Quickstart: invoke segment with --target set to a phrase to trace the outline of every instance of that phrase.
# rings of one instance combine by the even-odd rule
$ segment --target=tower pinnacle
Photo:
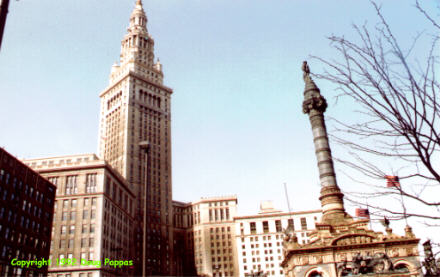
[[[136,0],[134,8],[130,16],[130,20],[126,35],[124,37],[121,42],[120,66],[113,68],[110,78],[110,82],[117,81],[121,76],[120,72],[130,71],[138,74],[161,85],[163,80],[162,65],[154,63],[154,40],[147,30],[147,17],[143,8],[141,0]]]
[[[137,29],[139,29],[146,32],[146,28],[147,18],[144,11],[141,0],[137,0],[134,8],[130,17],[130,22],[129,31],[133,31]]]
[[[320,177],[321,188],[320,199],[323,212],[323,222],[329,223],[333,221],[338,221],[346,217],[343,201],[343,196],[337,184],[330,147],[329,145],[324,116],[327,106],[326,99],[320,94],[320,90],[310,76],[310,68],[305,60],[302,65],[303,77],[305,83],[303,107],[303,112],[309,115],[314,139],[315,150]]]

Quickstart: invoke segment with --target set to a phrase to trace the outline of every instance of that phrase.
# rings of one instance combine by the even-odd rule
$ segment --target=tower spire
[[[147,17],[142,5],[142,0],[136,0],[134,8],[130,16],[130,19],[126,34],[121,42],[120,66],[114,66],[110,76],[110,82],[116,81],[120,76],[119,72],[129,71],[134,72],[152,81],[162,84],[163,76],[162,67],[160,63],[154,63],[154,40],[147,30]]]
[[[310,75],[310,68],[305,60],[302,65],[303,77],[305,83],[303,107],[303,112],[309,115],[314,139],[315,151],[319,172],[321,186],[320,199],[323,212],[323,217],[322,221],[329,223],[340,220],[346,217],[343,201],[343,194],[340,190],[337,184],[333,163],[332,156],[327,134],[324,116],[327,106],[326,99],[320,93],[319,89],[313,80]]]
[[[145,14],[141,0],[136,0],[136,3],[134,8],[130,17],[130,22],[129,31],[134,31],[136,30],[141,31],[145,31],[146,33],[146,28],[147,18]]]

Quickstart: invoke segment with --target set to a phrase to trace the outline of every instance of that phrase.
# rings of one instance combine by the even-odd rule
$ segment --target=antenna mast
[[[291,209],[289,200],[288,196],[286,183],[284,182],[285,195],[286,197],[288,208],[289,214],[291,213]]]

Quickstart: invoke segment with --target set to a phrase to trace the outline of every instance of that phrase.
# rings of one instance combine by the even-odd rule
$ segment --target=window
[[[82,227],[82,232],[83,234],[88,232],[88,228],[86,227],[89,227],[85,224],[83,224]]]
[[[322,274],[321,273],[317,271],[314,271],[308,275],[311,277],[322,277]]]
[[[97,200],[95,197],[93,198],[92,199],[92,206],[96,206]]]
[[[93,247],[94,245],[94,238],[89,238],[89,247]]]
[[[301,226],[302,230],[307,230],[307,225],[306,218],[302,217],[300,220],[301,222]]]
[[[254,222],[250,222],[250,228],[251,234],[256,234],[256,223]]]
[[[61,227],[61,234],[66,234],[66,227],[67,226],[63,225]]]
[[[70,212],[70,220],[76,220],[76,213],[77,212],[74,211]]]
[[[68,244],[68,248],[73,248],[74,242],[74,240],[73,239],[69,239]]]
[[[71,175],[73,176],[68,176],[66,177],[66,181],[65,194],[76,194],[77,192],[77,175]]]
[[[401,263],[397,265],[396,265],[394,269],[395,271],[403,273],[408,273],[409,271],[408,267],[405,264]]]
[[[63,212],[62,215],[62,221],[66,221],[67,219],[67,212]]]
[[[88,219],[88,210],[84,210],[83,213],[83,219]]]
[[[76,207],[77,205],[77,199],[72,199],[71,202],[71,207]]]
[[[84,198],[84,207],[89,205],[89,198]]]
[[[67,208],[68,206],[68,202],[70,201],[66,200],[63,200],[63,208]]]
[[[281,220],[276,220],[275,222],[276,228],[276,232],[282,232]]]
[[[264,233],[268,233],[269,232],[269,228],[268,221],[263,221],[263,231]]]
[[[96,173],[92,173],[94,174],[87,174],[86,177],[86,193],[89,193],[96,192]]]
[[[81,241],[81,247],[87,247],[87,239],[86,238],[82,238]]]
[[[49,176],[48,181],[55,185],[59,184],[58,183],[58,177],[50,177]]]
[[[69,234],[74,234],[75,232],[75,225],[70,225],[69,232]]]
[[[94,233],[95,229],[95,228],[94,224],[90,224],[90,233]]]
[[[96,215],[96,211],[94,210],[92,210],[91,213],[91,219],[95,219]]]
[[[290,219],[288,219],[288,227],[289,225],[292,226],[293,229],[295,229],[294,224],[294,222],[292,218]]]

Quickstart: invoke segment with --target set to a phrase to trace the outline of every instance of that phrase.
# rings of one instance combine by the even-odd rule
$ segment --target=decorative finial
[[[137,0],[136,5],[141,5],[142,7],[142,1],[141,0]]]
[[[306,77],[310,75],[310,69],[308,65],[307,61],[303,61],[302,67],[303,75],[303,79],[306,80]]]

